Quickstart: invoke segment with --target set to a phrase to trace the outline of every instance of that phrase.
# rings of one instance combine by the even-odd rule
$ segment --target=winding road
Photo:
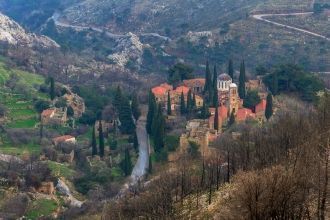
[[[287,25],[272,21],[265,18],[265,17],[276,16],[296,16],[307,15],[311,15],[314,13],[312,12],[304,12],[300,13],[294,13],[276,14],[258,14],[252,15],[253,18],[257,20],[272,24],[277,26],[289,29],[306,34],[316,37],[321,38],[325,40],[330,41],[330,38],[327,37],[323,35],[313,32],[303,29]]]

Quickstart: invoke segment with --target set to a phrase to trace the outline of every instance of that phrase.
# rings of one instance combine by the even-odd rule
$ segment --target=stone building
[[[65,136],[60,136],[52,139],[54,145],[56,146],[62,143],[70,143],[75,144],[76,142],[76,138],[70,135],[63,135]]]
[[[85,111],[86,109],[84,101],[81,97],[76,94],[72,93],[68,93],[63,96],[67,101],[68,106],[70,106],[73,110],[75,119],[76,118],[80,118]]]
[[[55,192],[55,188],[53,182],[42,182],[40,187],[39,187],[35,190],[39,193],[50,195],[53,195]]]
[[[51,108],[44,110],[41,114],[41,121],[43,125],[59,125],[63,126],[66,124],[67,120],[67,108]]]
[[[193,93],[202,95],[201,94],[203,93],[205,84],[205,79],[203,78],[197,78],[195,79],[183,80],[183,85],[189,88],[192,92]]]

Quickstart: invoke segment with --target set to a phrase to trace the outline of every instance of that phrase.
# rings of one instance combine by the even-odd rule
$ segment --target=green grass
[[[26,153],[35,154],[39,154],[40,152],[40,146],[37,144],[32,143],[25,145],[13,146],[15,145],[8,143],[4,143],[6,144],[0,145],[0,152],[6,154],[21,156]]]
[[[71,169],[70,169],[68,164],[62,164],[55,162],[51,161],[47,161],[48,166],[52,172],[53,175],[59,177],[65,177],[66,179],[70,179],[75,175],[75,171]]]
[[[22,120],[14,121],[9,124],[8,125],[9,128],[34,128],[35,126],[38,122],[39,121],[35,119],[37,118],[30,118]]]
[[[26,216],[29,219],[38,219],[43,216],[49,216],[57,209],[58,205],[56,201],[47,199],[39,199],[41,200],[36,200],[32,202],[29,206]]]

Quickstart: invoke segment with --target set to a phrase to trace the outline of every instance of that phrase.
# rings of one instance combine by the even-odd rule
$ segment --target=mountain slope
[[[0,41],[12,45],[25,45],[31,47],[35,46],[42,47],[59,47],[59,46],[56,42],[45,36],[38,36],[35,34],[29,33],[24,30],[21,26],[14,21],[12,20],[8,17],[0,13]]]

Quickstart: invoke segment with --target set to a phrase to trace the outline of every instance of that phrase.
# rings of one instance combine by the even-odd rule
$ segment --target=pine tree
[[[149,95],[148,108],[147,120],[146,127],[148,134],[151,134],[152,132],[152,124],[154,116],[154,115],[156,112],[156,107],[157,109],[155,97],[153,93],[150,91]]]
[[[119,111],[119,110],[121,102],[122,96],[122,92],[120,86],[118,86],[116,90],[113,102],[113,105],[116,109],[118,113]]]
[[[234,70],[233,63],[232,59],[229,60],[228,69],[228,74],[232,79],[233,81],[234,79]]]
[[[138,120],[141,115],[141,111],[140,111],[138,98],[134,93],[132,100],[131,106],[133,117],[134,115],[135,120]]]
[[[181,93],[180,102],[180,111],[181,115],[184,115],[186,112],[186,108],[184,96],[183,92]]]
[[[218,107],[216,107],[216,109],[214,117],[214,130],[219,131],[219,116]]]
[[[167,115],[169,115],[169,117],[172,113],[171,105],[171,101],[170,92],[168,92],[167,105]]]
[[[101,158],[104,157],[104,137],[102,125],[101,120],[99,122],[99,155]]]
[[[53,100],[55,99],[55,84],[54,79],[52,76],[50,79],[50,99]]]
[[[241,64],[240,70],[239,81],[239,86],[238,90],[240,98],[243,99],[245,98],[246,92],[245,85],[246,79],[245,66],[244,59]]]
[[[231,126],[234,124],[235,124],[235,116],[234,111],[232,111],[229,119],[228,125]]]
[[[272,116],[273,114],[273,102],[272,95],[270,92],[267,96],[267,100],[265,112],[265,116],[268,121]]]
[[[152,166],[152,160],[150,155],[149,158],[149,164],[148,173],[151,174],[152,174],[153,171]]]
[[[121,101],[119,115],[119,119],[121,123],[120,129],[122,133],[127,134],[133,134],[133,133],[135,130],[135,125],[132,116],[132,112],[130,104],[128,98],[125,96],[123,96]]]
[[[91,146],[92,144],[92,156],[93,156],[97,155],[98,151],[97,153],[97,145],[95,131],[95,126],[93,126],[92,137]]]
[[[205,81],[204,92],[209,92],[211,87],[212,87],[212,81],[210,69],[208,60],[206,63]]]
[[[277,73],[273,73],[272,78],[272,93],[275,97],[278,93],[278,77]]]

